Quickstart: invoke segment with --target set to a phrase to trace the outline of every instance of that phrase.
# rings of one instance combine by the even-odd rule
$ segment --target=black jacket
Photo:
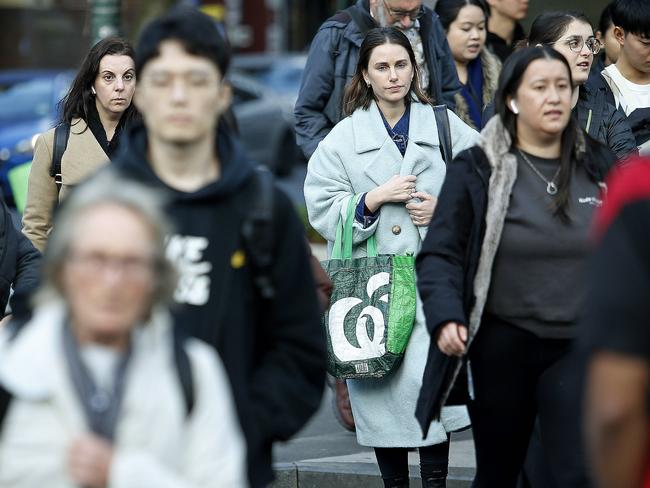
[[[13,315],[18,317],[27,313],[29,308],[29,298],[40,282],[40,274],[41,254],[32,244],[15,226],[10,213],[4,202],[0,201],[0,318],[4,313],[6,306],[10,302]],[[10,300],[10,291],[13,285],[14,293]]]
[[[637,144],[631,128],[624,113],[608,100],[613,99],[611,92],[604,81],[600,83],[597,78],[591,77],[580,89],[580,95],[575,110],[577,114],[579,125],[592,137],[608,146],[616,155],[620,159],[637,154]],[[599,74],[598,78],[603,79]]]
[[[451,386],[457,366],[462,359],[447,356],[439,350],[435,339],[440,326],[450,321],[468,325],[471,311],[476,301],[474,285],[485,233],[488,190],[491,173],[491,166],[483,149],[475,146],[460,153],[447,168],[447,173],[427,235],[416,261],[418,284],[428,328],[432,338],[416,412],[416,416],[424,430],[434,418],[438,418],[446,393]],[[608,149],[587,137],[587,149],[583,159],[587,172],[601,182],[609,168],[613,165],[614,157]],[[453,392],[447,401],[447,405],[464,402],[468,397],[467,390]],[[466,385],[466,377],[460,376],[461,385]]]
[[[352,78],[356,70],[359,50],[365,34],[347,12],[341,11],[322,24],[312,42],[306,66],[303,75],[299,95],[295,106],[296,130],[297,141],[307,158],[311,157],[319,143],[342,118],[342,102],[345,88]],[[425,15],[419,19],[425,59],[430,73],[430,82],[429,93],[437,103],[445,103],[452,111],[455,107],[455,95],[461,88],[453,58],[446,39],[446,35],[435,12],[426,6]],[[370,15],[368,0],[358,0],[353,8],[366,29],[377,26]]]
[[[324,384],[326,359],[324,337],[321,329],[319,307],[311,274],[303,228],[288,198],[279,190],[275,189],[273,216],[273,263],[271,275],[276,294],[270,301],[262,298],[252,280],[252,275],[241,234],[242,221],[247,214],[255,184],[254,169],[235,138],[222,128],[218,133],[217,150],[221,164],[221,174],[218,180],[193,193],[174,190],[161,181],[152,170],[147,158],[147,139],[144,126],[132,128],[121,144],[122,149],[112,166],[123,175],[163,190],[169,198],[167,213],[175,227],[167,247],[167,255],[178,264],[180,278],[175,297],[179,304],[174,311],[177,324],[190,334],[215,346],[220,355],[230,379],[240,420],[248,445],[249,478],[253,487],[265,486],[272,479],[271,447],[274,440],[287,440],[303,426],[319,406]]]

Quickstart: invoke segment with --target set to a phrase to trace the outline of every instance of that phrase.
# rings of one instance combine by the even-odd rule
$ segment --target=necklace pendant
[[[549,195],[553,196],[557,194],[558,190],[557,186],[556,185],[553,181],[547,183],[547,187],[546,190]]]

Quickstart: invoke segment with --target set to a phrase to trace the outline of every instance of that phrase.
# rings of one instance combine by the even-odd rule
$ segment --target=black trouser
[[[473,486],[477,488],[514,488],[525,458],[536,416],[539,416],[540,434],[552,476],[560,487],[588,487],[583,460],[580,433],[581,417],[580,412],[581,398],[580,387],[582,370],[569,352],[572,340],[542,339],[531,333],[489,316],[484,321],[469,351],[475,398],[468,406],[472,423],[478,471]]]
[[[386,487],[397,487],[408,486],[409,481],[408,458],[408,448],[374,448],[379,468]],[[418,448],[420,459],[420,471],[423,482],[423,486],[425,486],[425,480],[442,480],[446,479],[448,468],[449,446],[449,441],[443,443],[425,447]]]

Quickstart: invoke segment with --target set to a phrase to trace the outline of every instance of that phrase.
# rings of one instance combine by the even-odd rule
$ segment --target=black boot
[[[409,488],[409,476],[398,476],[400,477],[383,478],[384,486],[386,488]]]
[[[422,477],[422,488],[446,488],[447,485],[446,482],[448,471],[447,466],[441,466],[437,467],[426,473],[421,473]]]

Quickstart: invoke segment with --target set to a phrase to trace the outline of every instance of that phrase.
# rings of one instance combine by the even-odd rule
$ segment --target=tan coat
[[[61,166],[63,184],[59,195],[54,179],[49,173],[52,160],[54,133],[53,128],[40,136],[36,141],[33,161],[29,178],[27,198],[23,216],[23,232],[39,250],[43,253],[52,225],[52,213],[58,201],[64,199],[72,187],[80,183],[99,168],[108,162],[108,157],[99,144],[83,119],[73,119],[67,147],[62,157]]]

